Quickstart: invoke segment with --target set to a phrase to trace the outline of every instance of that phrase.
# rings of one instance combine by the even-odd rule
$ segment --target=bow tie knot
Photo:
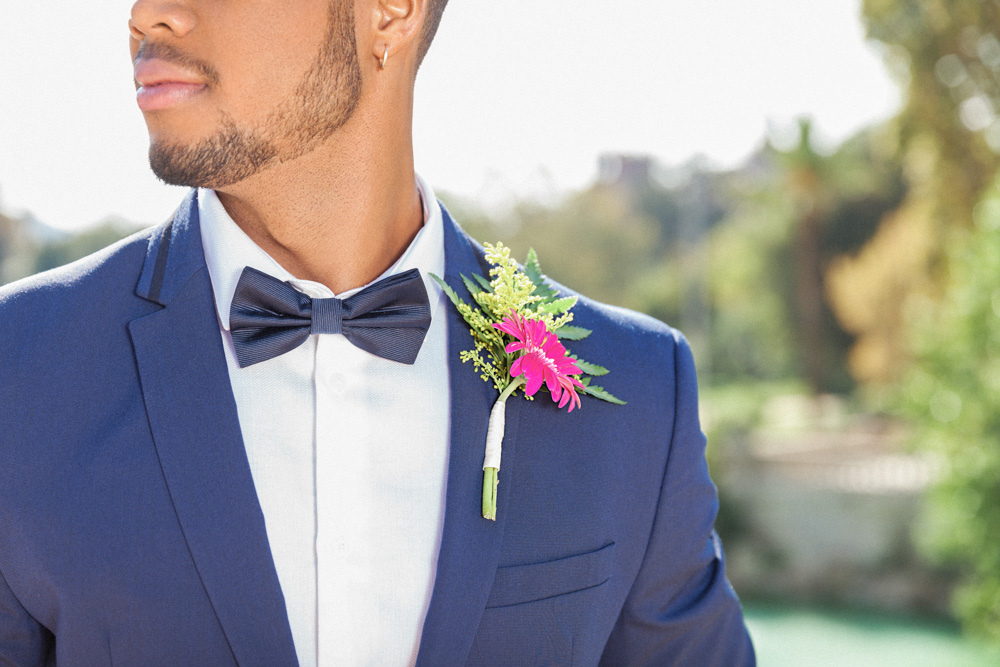
[[[341,334],[343,330],[343,301],[338,298],[312,298],[311,303],[311,334]]]
[[[230,330],[238,362],[241,368],[270,359],[299,346],[312,334],[342,334],[354,345],[380,357],[406,364],[414,363],[431,320],[428,296],[418,270],[414,269],[382,279],[347,298],[310,298],[287,283],[250,267],[245,267],[237,284],[230,311]]]

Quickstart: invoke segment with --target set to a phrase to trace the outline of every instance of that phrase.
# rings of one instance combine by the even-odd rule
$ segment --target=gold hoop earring
[[[380,60],[380,69],[383,70],[387,67],[386,66],[388,55],[388,45],[385,44],[383,54]]]

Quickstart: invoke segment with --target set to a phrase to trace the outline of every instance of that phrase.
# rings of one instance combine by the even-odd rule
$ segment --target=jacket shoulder
[[[153,227],[134,234],[75,262],[16,281],[0,288],[0,339],[16,348],[18,341],[38,341],[56,332],[75,328],[82,334],[90,333],[87,324],[100,320],[107,322],[109,315],[134,311],[138,302],[144,302],[134,291],[142,268]]]
[[[590,330],[591,334],[581,340],[563,341],[571,354],[587,362],[604,367],[609,371],[607,375],[595,377],[593,383],[628,403],[633,414],[663,413],[663,407],[675,404],[680,376],[690,371],[693,380],[693,356],[687,340],[679,330],[646,314],[593,300],[549,279],[549,284],[562,296],[575,296],[578,300],[572,310],[573,318],[570,324]]]
[[[572,310],[574,317],[572,324],[591,330],[593,334],[583,341],[571,344],[573,348],[590,341],[600,342],[602,347],[610,348],[617,353],[632,351],[641,356],[647,364],[653,356],[659,356],[665,353],[672,358],[678,347],[688,349],[688,343],[684,335],[677,329],[649,315],[625,308],[600,302],[581,294],[550,279],[550,283],[561,296],[575,296],[579,300]]]
[[[133,273],[137,278],[154,228],[150,226],[74,262],[27,277],[0,287],[0,308],[7,308],[24,299],[33,299],[50,295],[57,298],[62,294],[100,284],[102,289],[110,275],[123,270]],[[129,286],[130,291],[135,288],[134,284]]]
[[[567,293],[578,296],[579,300],[574,312],[577,318],[583,318],[604,330],[614,330],[619,336],[630,337],[638,344],[644,343],[658,345],[666,344],[672,346],[686,340],[679,330],[661,321],[643,313],[593,300],[568,290]]]

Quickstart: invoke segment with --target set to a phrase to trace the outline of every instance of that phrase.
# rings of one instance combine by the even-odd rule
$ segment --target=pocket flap
[[[597,550],[551,561],[498,568],[491,592],[486,604],[487,608],[515,605],[579,591],[602,584],[610,578],[611,574],[614,542]]]

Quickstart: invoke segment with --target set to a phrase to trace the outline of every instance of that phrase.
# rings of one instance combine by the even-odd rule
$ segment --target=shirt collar
[[[443,277],[445,268],[443,223],[441,209],[432,189],[418,174],[416,182],[423,206],[424,223],[403,254],[379,277],[367,284],[336,295],[324,285],[311,281],[297,279],[247,236],[228,214],[214,190],[198,189],[198,208],[203,247],[213,290],[217,313],[222,328],[228,331],[230,310],[236,286],[244,268],[251,267],[288,283],[297,289],[315,298],[339,297],[346,298],[383,278],[415,268],[419,270],[427,289],[433,316],[443,290],[427,275],[431,272]]]

